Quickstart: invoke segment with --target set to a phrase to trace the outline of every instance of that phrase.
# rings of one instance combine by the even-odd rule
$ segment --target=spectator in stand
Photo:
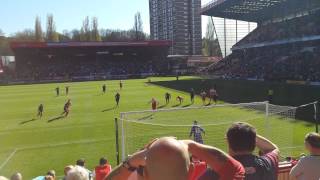
[[[76,161],[76,166],[79,166],[83,168],[87,171],[89,176],[89,180],[92,180],[92,176],[93,176],[91,171],[85,168],[85,160],[84,159],[80,159]]]
[[[229,154],[241,163],[244,167],[246,171],[245,180],[277,180],[277,173],[279,154],[279,150],[277,146],[267,139],[257,134],[255,128],[248,124],[239,122],[234,124],[228,129],[227,134],[227,138],[229,149]],[[262,152],[263,156],[257,156],[253,154],[256,147]]]
[[[296,166],[293,167],[290,173],[290,179],[293,180],[319,180],[320,178],[320,135],[317,133],[310,133],[306,135],[305,140],[305,146],[306,148],[310,153],[311,154],[300,159]]]
[[[64,173],[65,177],[64,175],[63,180],[66,180],[66,177],[69,171],[70,171],[75,167],[73,165],[69,165],[64,168]]]
[[[104,158],[101,158],[99,162],[99,166],[95,167],[94,174],[95,179],[98,180],[104,180],[105,177],[110,173],[112,169],[110,163],[109,165],[107,159],[103,157]]]
[[[89,180],[89,175],[88,171],[84,168],[80,166],[75,166],[75,167],[71,169],[68,173],[66,177],[66,180]]]
[[[54,170],[50,170],[50,172],[49,170],[45,176],[39,176],[33,179],[34,180],[55,180],[55,175],[56,177],[55,173],[56,174]]]
[[[217,173],[216,179],[213,176],[207,177],[213,180],[240,180],[244,178],[244,167],[230,156],[218,149],[213,147],[203,145],[190,140],[179,141],[171,137],[165,137],[153,141],[146,146],[145,148],[129,157],[127,160],[117,167],[107,176],[106,180],[127,180],[129,176],[138,170],[138,176],[150,180],[186,180],[190,178],[193,173],[192,170],[189,171],[190,166],[189,153],[202,159]],[[140,168],[144,169],[142,173],[141,172]]]
[[[17,172],[18,173],[14,173],[11,177],[10,180],[22,180],[23,179],[21,173]]]

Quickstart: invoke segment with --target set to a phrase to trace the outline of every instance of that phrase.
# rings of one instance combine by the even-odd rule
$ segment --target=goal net
[[[306,125],[307,123],[296,120],[296,114],[298,107],[273,105],[266,102],[254,102],[252,103],[228,104],[198,107],[192,107],[165,109],[161,109],[156,111],[147,111],[125,112],[120,114],[120,118],[118,123],[119,131],[119,138],[121,149],[121,155],[122,159],[143,147],[147,143],[152,139],[167,136],[173,136],[179,139],[193,139],[189,135],[194,121],[197,121],[200,126],[206,131],[203,135],[203,140],[205,144],[211,145],[227,151],[225,133],[232,123],[237,122],[245,122],[251,124],[256,128],[258,133],[270,139],[279,146],[283,156],[299,155],[303,150],[303,139],[305,134],[313,127]]]

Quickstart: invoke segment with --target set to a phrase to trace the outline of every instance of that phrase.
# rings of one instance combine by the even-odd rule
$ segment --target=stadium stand
[[[320,35],[320,25],[319,27],[320,20],[319,18],[320,14],[320,10],[309,15],[282,21],[281,22],[269,23],[260,26],[243,39],[236,44],[236,46],[251,44],[259,43],[264,42],[272,42],[280,40],[290,40],[294,38],[300,38],[308,36],[310,37]]]
[[[232,54],[221,61],[208,67],[206,70],[208,74],[218,76],[224,78],[231,78],[252,79],[282,81],[299,81],[320,82],[319,62],[320,48],[319,44],[320,40],[320,18],[319,1],[308,0],[304,1],[299,1],[295,0],[289,1],[275,1],[271,2],[263,0],[261,1],[244,1],[222,0],[214,0],[202,8],[203,15],[239,20],[258,23],[258,27],[244,38],[235,44],[232,48]]]
[[[79,42],[57,43],[18,42],[12,42],[11,45],[16,57],[16,67],[14,76],[12,78],[13,80],[28,81],[43,81],[84,80],[92,80],[137,77],[143,77],[149,75],[155,75],[168,73],[168,63],[166,60],[170,43],[169,41],[144,41],[140,42]]]
[[[213,67],[209,69],[209,73],[222,76],[224,78],[258,79],[284,81],[289,80],[320,81],[320,63],[319,59],[320,53],[320,46],[300,46],[297,44],[282,46],[257,48],[246,50],[236,51]]]
[[[320,63],[319,59],[320,53],[320,45],[319,47],[320,36],[319,17],[320,11],[316,11],[304,16],[278,22],[261,25],[233,47],[233,53],[218,63],[208,68],[208,73],[220,76],[224,78],[257,79],[266,80],[283,81],[292,80],[297,81],[320,82]]]

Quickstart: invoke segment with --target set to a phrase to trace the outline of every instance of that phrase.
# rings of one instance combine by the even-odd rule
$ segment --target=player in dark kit
[[[44,108],[43,104],[40,104],[38,107],[38,113],[37,115],[40,119],[42,117]]]
[[[56,96],[59,96],[60,92],[60,88],[58,87],[55,88],[56,92]]]
[[[106,86],[105,83],[102,87],[102,91],[104,95],[106,92]]]
[[[121,95],[117,92],[115,96],[116,106],[117,108],[119,106],[120,96]]]
[[[190,139],[193,135],[194,142],[195,141],[202,144],[205,142],[203,142],[202,133],[205,134],[205,133],[204,129],[199,126],[197,121],[194,121],[194,122],[189,135]]]
[[[69,113],[71,105],[71,100],[70,99],[65,103],[64,108],[64,110],[62,114],[60,114],[65,116],[63,117],[67,117]]]
[[[166,104],[169,104],[171,98],[171,94],[167,92],[166,91],[165,96]]]
[[[69,86],[66,86],[65,89],[66,95],[68,95],[69,91]]]
[[[121,91],[123,87],[123,81],[121,79],[119,83],[120,89]]]
[[[194,99],[195,93],[193,88],[191,88],[190,95],[191,103],[194,104]]]

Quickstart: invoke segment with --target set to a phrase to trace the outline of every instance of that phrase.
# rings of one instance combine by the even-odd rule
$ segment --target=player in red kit
[[[150,100],[152,110],[156,110],[158,105],[159,105],[159,102],[154,98],[152,98],[151,101]]]

